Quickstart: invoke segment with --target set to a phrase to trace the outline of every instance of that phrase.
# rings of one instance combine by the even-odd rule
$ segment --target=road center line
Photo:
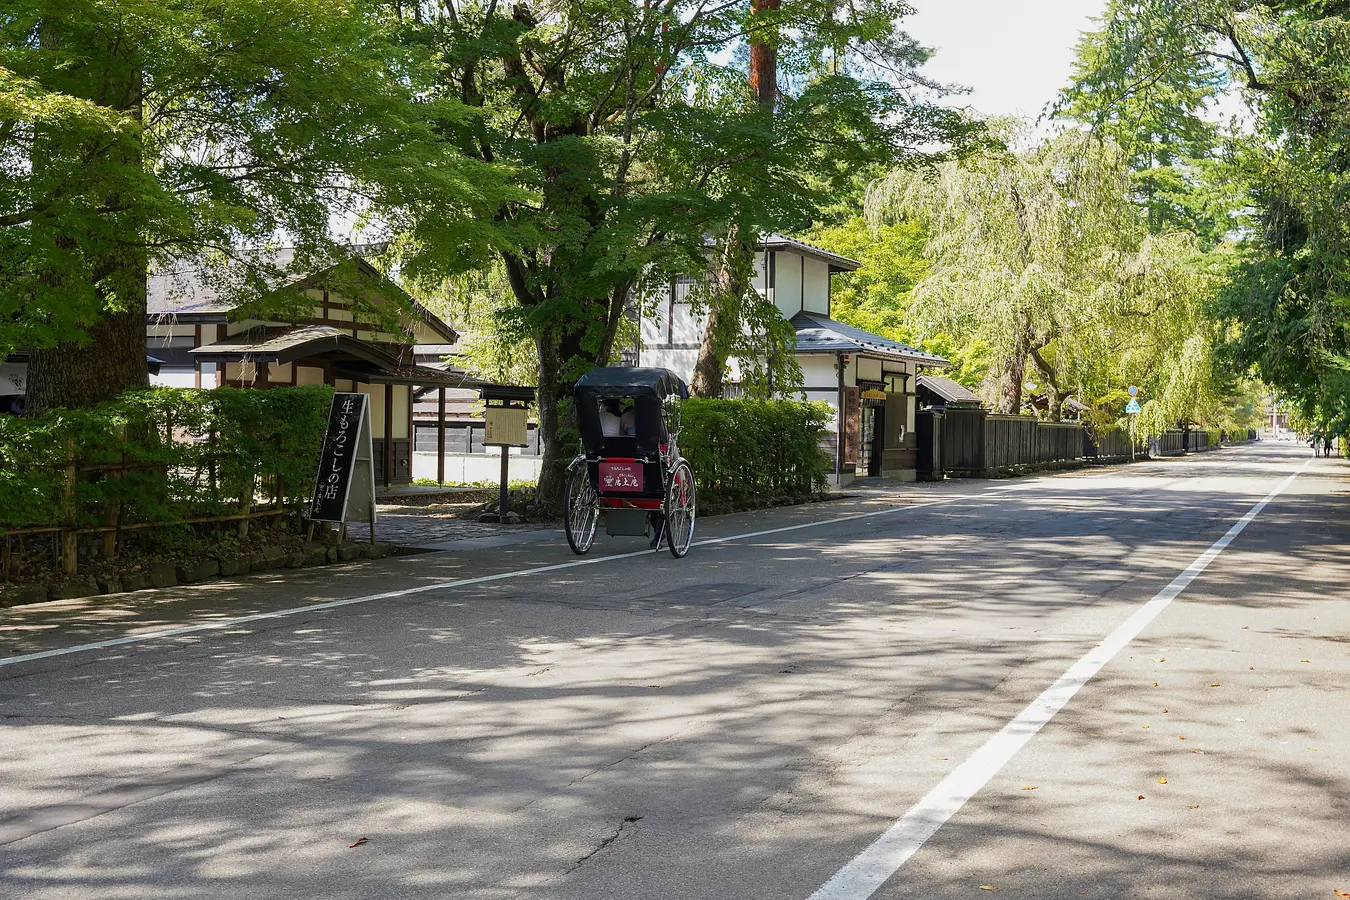
[[[152,641],[232,628],[257,622],[279,619],[382,600],[404,597],[431,591],[452,589],[561,571],[574,568],[651,555],[653,550],[644,550],[594,557],[477,577],[436,582],[415,587],[187,625],[31,653],[0,658],[0,667],[67,655],[143,643]],[[975,500],[1026,489],[1029,484],[983,492],[897,505],[882,509],[693,542],[695,547],[768,536],[876,517],[932,506]]]
[[[992,779],[1091,678],[1149,625],[1245,528],[1256,516],[1312,463],[1309,459],[1267,494],[1173,580],[1068,669],[1020,713],[951,772],[873,842],[813,893],[807,900],[867,900],[917,852],[956,812]]]

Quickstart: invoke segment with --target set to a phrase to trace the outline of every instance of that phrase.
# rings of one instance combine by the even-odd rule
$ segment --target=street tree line
[[[1081,37],[1072,79],[1046,113],[1060,133],[1045,140],[1005,123],[1003,146],[931,167],[896,171],[870,186],[865,213],[816,230],[817,240],[842,252],[855,248],[866,265],[839,290],[840,316],[951,355],[957,377],[984,392],[1000,412],[1018,412],[1032,384],[1052,419],[1072,394],[1100,424],[1121,419],[1129,383],[1141,387],[1143,429],[1155,432],[1185,421],[1248,426],[1260,416],[1262,395],[1273,390],[1309,427],[1336,434],[1350,427],[1350,315],[1345,304],[1350,118],[1350,3],[1267,0],[1111,0],[1095,28]]]
[[[145,384],[145,272],[169,259],[233,260],[219,277],[244,314],[265,315],[287,301],[267,291],[277,275],[245,248],[283,241],[298,246],[297,266],[339,253],[333,221],[358,221],[388,243],[387,264],[421,294],[484,270],[510,294],[493,318],[512,345],[527,340],[536,349],[546,494],[560,481],[562,415],[572,382],[589,367],[613,358],[627,307],[652,283],[706,264],[709,234],[735,250],[749,234],[806,229],[824,205],[856,189],[861,173],[975,140],[980,127],[934,102],[943,90],[918,74],[927,54],[898,25],[912,10],[901,0],[758,2],[699,0],[443,0],[31,0],[0,11],[0,322],[0,349],[29,349],[32,409],[89,404]],[[721,315],[728,335],[762,314],[743,280],[706,293],[706,312]]]
[[[559,488],[567,397],[582,371],[615,358],[631,327],[626,313],[677,274],[697,274],[693,300],[710,323],[694,381],[700,393],[717,394],[728,357],[741,357],[752,394],[792,387],[791,333],[750,283],[754,236],[774,231],[796,232],[865,263],[835,294],[838,317],[947,355],[958,379],[983,388],[1000,412],[1020,411],[1028,384],[1053,419],[1073,396],[1101,422],[1119,417],[1128,383],[1141,386],[1149,431],[1183,420],[1219,423],[1251,414],[1258,377],[1317,418],[1350,420],[1341,260],[1346,21],[1341,3],[1115,0],[1079,46],[1074,77],[1050,112],[1063,133],[1037,141],[1018,123],[984,121],[941,105],[950,89],[922,76],[928,54],[901,27],[912,10],[903,0],[642,0],[28,0],[0,12],[0,351],[29,350],[32,409],[88,405],[145,384],[145,272],[172,259],[218,262],[216,286],[248,316],[282,316],[291,300],[270,290],[277,274],[253,248],[282,242],[297,247],[296,265],[317,267],[343,250],[337,223],[357,223],[387,246],[384,262],[418,297],[472,325],[471,361],[497,378],[537,375],[546,497]],[[1246,103],[1246,122],[1219,123],[1213,106],[1231,94]]]

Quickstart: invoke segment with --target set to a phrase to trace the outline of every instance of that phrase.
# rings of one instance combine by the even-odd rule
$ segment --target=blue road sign
[[[1141,409],[1136,399],[1131,398],[1126,408],[1126,412],[1129,414],[1135,414],[1140,413]]]

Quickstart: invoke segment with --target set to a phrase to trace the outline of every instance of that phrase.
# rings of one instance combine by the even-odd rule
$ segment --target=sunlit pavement
[[[1135,466],[1020,479],[871,489],[854,499],[699,521],[697,545],[685,560],[643,552],[637,539],[601,538],[583,565],[534,571],[575,561],[560,538],[162,592],[0,611],[0,897],[31,898],[803,898],[808,898],[1085,654],[1157,594],[1293,471],[1303,470],[1207,568],[879,888],[874,897],[1021,897],[1330,898],[1350,884],[1350,467],[1293,444],[1269,443]],[[88,649],[84,645],[212,622],[219,628]]]

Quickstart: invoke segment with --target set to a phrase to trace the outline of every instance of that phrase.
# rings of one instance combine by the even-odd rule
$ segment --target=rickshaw
[[[687,386],[677,375],[664,368],[598,367],[581,376],[574,389],[575,408],[581,437],[581,451],[568,467],[565,500],[566,537],[573,552],[581,556],[592,548],[602,509],[606,514],[607,535],[651,536],[651,544],[658,552],[663,542],[677,559],[685,556],[692,542],[696,505],[695,473],[677,449],[682,401],[688,397]],[[611,418],[607,429],[602,422],[607,410],[630,403],[622,418]]]

